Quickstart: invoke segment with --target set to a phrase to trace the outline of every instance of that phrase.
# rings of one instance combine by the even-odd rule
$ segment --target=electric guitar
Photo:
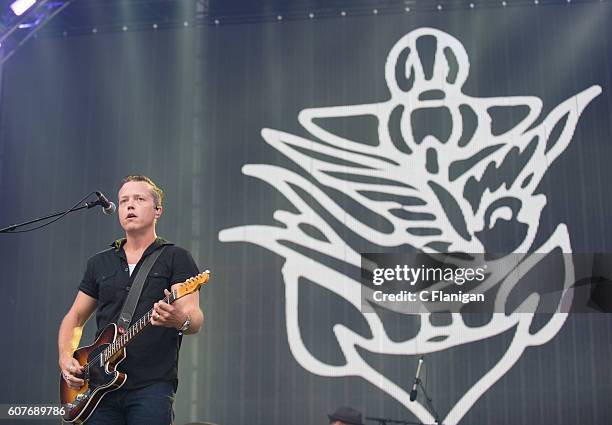
[[[117,371],[116,367],[126,356],[126,345],[149,324],[153,313],[153,308],[135,323],[128,328],[123,334],[119,333],[116,323],[109,324],[101,333],[92,345],[81,347],[74,352],[73,356],[85,370],[79,377],[85,381],[84,385],[78,390],[71,389],[62,377],[60,377],[60,396],[61,404],[64,409],[63,420],[77,424],[82,424],[90,417],[105,394],[123,386],[127,379],[127,374]],[[210,272],[206,270],[182,283],[163,300],[170,304],[182,297],[195,292],[209,280]]]

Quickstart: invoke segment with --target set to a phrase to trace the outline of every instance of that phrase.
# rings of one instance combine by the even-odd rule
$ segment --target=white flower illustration
[[[579,118],[586,106],[602,92],[598,85],[588,88],[559,104],[545,117],[541,117],[542,101],[534,96],[479,98],[464,94],[462,88],[469,74],[469,58],[461,42],[445,32],[431,28],[420,28],[405,35],[391,49],[385,65],[385,76],[391,98],[378,103],[304,109],[297,118],[313,138],[305,138],[270,128],[261,130],[264,140],[303,169],[299,173],[282,167],[265,164],[244,165],[243,173],[267,182],[286,197],[297,212],[278,210],[273,213],[279,226],[246,225],[220,231],[221,242],[251,242],[286,258],[282,271],[285,286],[287,335],[291,352],[300,365],[313,374],[330,377],[359,376],[396,399],[425,424],[435,420],[422,404],[410,401],[408,392],[368,364],[358,351],[412,356],[439,351],[514,330],[513,339],[503,357],[461,396],[442,420],[447,425],[457,424],[479,398],[516,363],[527,347],[545,344],[559,332],[568,314],[556,312],[538,331],[529,330],[535,314],[505,310],[506,297],[521,276],[535,266],[541,257],[533,253],[572,252],[567,226],[560,223],[542,245],[533,246],[547,195],[535,192],[546,171],[570,143]],[[461,313],[452,313],[451,324],[433,325],[429,313],[422,313],[419,334],[402,342],[390,339],[378,314],[362,314],[372,335],[367,338],[340,324],[332,328],[345,359],[344,365],[331,365],[317,359],[304,344],[299,322],[300,300],[298,294],[300,279],[306,279],[346,299],[357,309],[361,309],[361,282],[318,259],[325,257],[359,268],[361,257],[346,235],[355,235],[385,249],[407,246],[429,253],[453,252],[486,253],[489,235],[511,222],[517,236],[512,251],[519,254],[520,272],[515,261],[510,268],[498,267],[499,272],[485,280],[483,289],[498,287],[495,303],[497,312],[487,324],[477,327],[466,326]],[[316,124],[319,120],[348,117],[374,118],[378,124],[378,139],[365,143],[345,138]],[[498,133],[492,127],[491,109],[500,107],[522,107],[528,112],[513,128]],[[447,118],[449,132],[441,135],[416,134],[414,121],[431,112]],[[426,71],[417,43],[423,36],[435,41],[432,72]],[[381,226],[366,222],[337,197],[339,192],[357,205]],[[572,263],[565,262],[565,301],[571,301]],[[540,299],[534,292],[522,302],[534,312]],[[343,225],[342,232],[330,223],[330,216]],[[466,127],[466,116],[474,122],[472,131]],[[396,312],[409,314],[397,306]]]

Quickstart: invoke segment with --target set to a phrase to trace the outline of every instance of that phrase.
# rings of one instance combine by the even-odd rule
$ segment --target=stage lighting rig
[[[9,4],[0,4],[1,9],[0,12],[0,43],[1,47],[0,56],[0,64],[6,62],[16,51],[19,48],[32,37],[47,23],[75,0],[18,0],[13,1]]]
[[[16,16],[20,16],[36,3],[36,0],[15,0],[10,6],[11,9]]]

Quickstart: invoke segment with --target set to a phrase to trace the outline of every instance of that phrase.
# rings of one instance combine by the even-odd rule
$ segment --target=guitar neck
[[[102,354],[103,362],[106,362],[119,352],[137,335],[149,325],[153,314],[153,308],[152,308],[135,323],[129,327],[125,333],[120,335],[111,345],[104,350]],[[171,304],[177,299],[173,293],[163,299],[164,302]]]
[[[119,337],[115,338],[114,342],[101,353],[102,363],[106,363],[125,347],[133,338],[149,325],[153,314],[153,307],[148,312],[132,325],[123,333]],[[207,283],[211,272],[207,269],[206,271],[188,279],[170,292],[162,301],[171,304],[182,297],[195,292],[203,285]]]

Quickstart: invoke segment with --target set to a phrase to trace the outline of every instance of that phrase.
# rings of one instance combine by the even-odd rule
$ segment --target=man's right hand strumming
[[[60,327],[58,339],[59,357],[59,365],[63,378],[71,389],[77,390],[81,388],[85,383],[82,377],[83,369],[78,362],[72,355],[78,345],[84,324],[92,314],[96,307],[97,300],[80,291],[79,291],[71,308],[64,318]]]
[[[82,376],[83,368],[75,358],[66,356],[64,356],[60,359],[60,363],[59,363],[63,378],[71,389],[77,390],[81,388],[84,384],[84,380],[78,377]]]

